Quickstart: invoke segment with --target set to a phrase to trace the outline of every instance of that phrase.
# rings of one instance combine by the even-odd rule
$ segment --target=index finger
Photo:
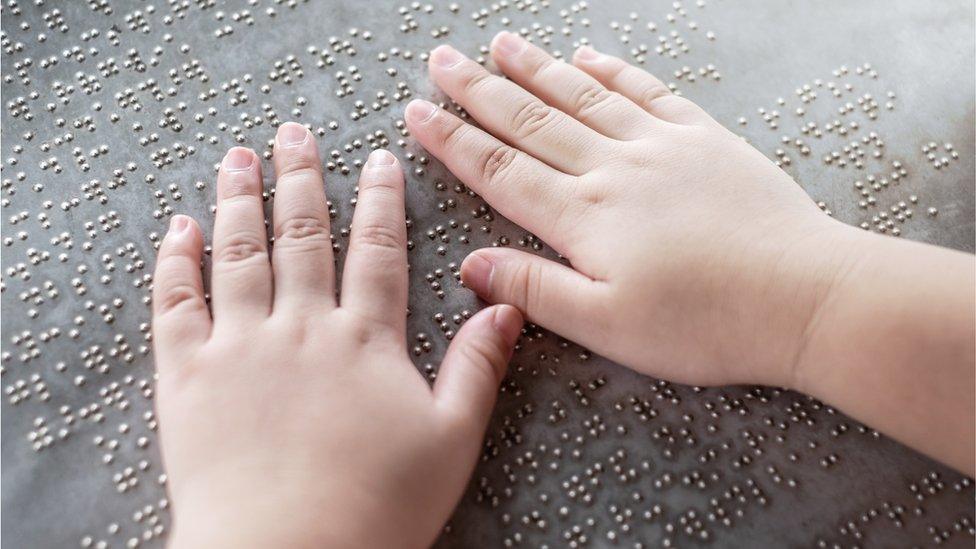
[[[445,164],[447,168],[504,216],[542,238],[558,251],[563,251],[572,240],[570,233],[572,228],[567,221],[576,204],[572,197],[579,182],[578,178],[558,171],[520,150],[509,146],[481,130],[427,101],[415,100],[408,105],[405,116],[409,130],[422,146]]]

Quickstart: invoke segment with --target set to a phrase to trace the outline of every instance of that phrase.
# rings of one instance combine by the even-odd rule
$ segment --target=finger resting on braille
[[[205,298],[201,269],[201,259],[203,247],[203,237],[195,221],[185,215],[176,215],[171,220],[169,229],[160,248],[153,280],[153,321],[154,341],[158,354],[164,355],[192,347],[206,340],[211,330],[211,317]]]
[[[545,103],[512,81],[492,74],[477,63],[467,58],[449,46],[443,45],[432,51],[430,58],[430,71],[436,83],[471,115],[489,132],[555,168],[570,174],[579,175],[596,167],[600,161],[599,152],[609,150],[610,142],[603,136],[560,110]]]
[[[597,316],[592,314],[597,298],[597,282],[570,267],[527,252],[506,248],[484,248],[469,254],[462,263],[460,272],[463,283],[485,301],[492,303],[506,303],[515,306],[530,320],[575,341],[588,343],[592,340],[594,329],[591,319]],[[574,296],[570,301],[563,296]]]
[[[404,180],[401,166],[395,156],[386,150],[377,150],[372,152],[360,175],[358,196],[351,229],[350,245],[344,268],[340,302],[342,306],[392,329],[398,338],[405,338],[405,323],[408,289],[407,256],[407,236],[404,205]]]
[[[633,66],[619,58],[598,52],[589,46],[584,46],[575,51],[573,64],[591,75],[609,89],[614,91],[629,99],[639,107],[658,119],[677,124],[716,124],[707,114],[691,101],[673,94],[669,87],[649,72]]]
[[[233,323],[242,316],[266,315],[270,311],[272,291],[272,273],[268,257],[267,237],[262,198],[262,183],[260,163],[252,150],[235,147],[224,156],[218,176],[218,199],[213,238],[212,305],[215,324]]]
[[[619,58],[598,52],[590,46],[582,46],[574,54],[573,61],[575,65],[595,78],[608,88],[616,91],[649,113],[654,114],[654,102],[660,98],[671,94],[670,89],[654,76],[647,72],[632,66]]]
[[[558,171],[516,148],[511,147],[485,132],[466,123],[456,116],[426,101],[416,100],[409,104],[406,111],[406,121],[411,133],[423,147],[439,159],[460,179],[506,217],[536,234],[559,251],[566,251],[565,233],[558,231],[561,213],[567,210],[566,203],[569,199],[574,177]]]
[[[653,118],[645,111],[629,100],[617,93],[609,90],[595,78],[575,66],[556,59],[540,48],[511,32],[503,31],[496,36],[491,45],[492,57],[503,72],[515,82],[545,102],[557,108],[604,135],[616,139],[635,139],[643,136],[653,128]]]
[[[273,220],[275,240],[272,253],[275,293],[275,310],[282,309],[290,313],[296,307],[335,306],[334,283],[334,262],[329,215],[320,160],[316,143],[311,134],[303,125],[289,122],[280,127],[275,140],[274,159],[276,178],[273,211]]]
[[[454,338],[444,357],[434,389],[434,396],[440,408],[449,416],[480,432],[488,421],[497,396],[498,388],[504,376],[512,353],[522,328],[523,318],[516,308],[509,305],[495,305],[479,312],[465,323]]]

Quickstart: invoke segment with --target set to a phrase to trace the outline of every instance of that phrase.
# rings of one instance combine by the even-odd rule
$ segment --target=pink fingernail
[[[437,111],[437,106],[425,100],[415,100],[408,104],[405,113],[406,117],[411,120],[418,123],[425,123],[431,119]]]
[[[577,50],[576,54],[576,58],[585,61],[596,61],[602,58],[604,56],[598,52],[591,47],[584,45]]]
[[[169,230],[170,233],[175,234],[180,233],[186,230],[189,226],[190,217],[180,214],[173,217],[171,219]]]
[[[504,31],[496,35],[492,45],[494,49],[504,56],[509,57],[515,56],[525,50],[529,43],[517,35],[510,32]]]
[[[305,143],[308,138],[309,132],[305,127],[300,124],[289,122],[284,124],[278,129],[277,136],[278,143],[284,147],[294,147]]]
[[[472,253],[462,262],[461,269],[462,282],[479,296],[487,300],[491,293],[491,277],[495,266],[488,260],[477,253]]]
[[[449,68],[461,62],[465,58],[462,54],[450,46],[446,45],[440,45],[431,52],[431,60],[437,65],[444,68]]]
[[[514,345],[521,331],[523,320],[521,313],[514,307],[510,305],[501,305],[496,308],[493,320],[493,325],[503,336],[509,345]]]
[[[366,166],[371,168],[376,167],[386,167],[394,165],[396,161],[395,156],[389,152],[383,149],[378,149],[371,152],[367,160]]]
[[[234,147],[227,152],[222,162],[222,169],[229,172],[238,172],[250,170],[254,161],[254,153],[249,149],[241,147]]]

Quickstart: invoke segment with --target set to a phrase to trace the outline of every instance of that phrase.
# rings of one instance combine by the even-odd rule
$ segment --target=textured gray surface
[[[189,213],[209,226],[215,165],[227,147],[240,143],[266,153],[277,122],[296,119],[320,131],[322,158],[341,164],[327,174],[327,191],[337,211],[336,233],[351,221],[353,187],[372,132],[384,131],[394,152],[409,166],[407,212],[412,221],[410,338],[423,331],[432,343],[414,361],[435,368],[446,344],[436,313],[454,330],[453,316],[479,305],[450,275],[468,251],[495,242],[523,245],[526,233],[502,219],[485,219],[481,200],[455,191],[456,180],[399,131],[406,89],[414,96],[437,95],[426,76],[422,54],[444,40],[478,56],[499,29],[520,31],[564,56],[583,40],[627,57],[646,48],[643,64],[785,166],[823,206],[845,222],[877,229],[884,211],[903,237],[974,250],[974,16],[971,2],[664,2],[511,2],[450,4],[249,0],[36,2],[11,0],[3,6],[2,333],[2,541],[8,547],[161,546],[169,520],[152,414],[152,356],[148,349],[148,291],[155,247],[171,212]],[[803,396],[766,388],[693,389],[644,378],[531,327],[512,363],[472,486],[441,542],[445,546],[653,546],[710,544],[717,546],[973,546],[973,482]],[[381,90],[390,104],[371,109]],[[369,115],[353,119],[358,100]],[[892,208],[915,214],[900,222]],[[823,159],[836,151],[846,165]],[[339,98],[344,81],[354,89]]]

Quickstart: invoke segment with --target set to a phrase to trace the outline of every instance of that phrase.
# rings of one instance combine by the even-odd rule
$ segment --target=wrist
[[[252,489],[245,491],[213,488],[194,493],[216,493],[225,494],[218,501],[211,498],[186,498],[174,503],[174,519],[168,547],[172,549],[286,547],[290,549],[318,548],[389,547],[422,547],[433,541],[436,531],[427,539],[420,540],[425,534],[425,529],[418,529],[416,524],[406,523],[395,509],[362,490],[318,486],[287,490]]]
[[[811,346],[833,313],[835,300],[863,257],[865,233],[860,229],[844,224],[817,212],[816,216],[794,226],[786,237],[784,247],[772,254],[766,282],[752,298],[757,305],[753,310],[756,326],[760,327],[750,343],[753,347],[752,354],[757,370],[750,382],[787,388],[803,392],[805,387]]]
[[[806,394],[811,394],[811,379],[818,375],[814,370],[817,364],[818,348],[826,332],[834,328],[838,320],[838,302],[849,294],[851,281],[855,279],[863,263],[871,252],[872,242],[876,237],[859,229],[831,219],[813,249],[808,268],[810,278],[809,282],[811,290],[809,307],[799,312],[802,319],[802,330],[796,338],[792,355],[784,364],[782,375],[782,386]]]

